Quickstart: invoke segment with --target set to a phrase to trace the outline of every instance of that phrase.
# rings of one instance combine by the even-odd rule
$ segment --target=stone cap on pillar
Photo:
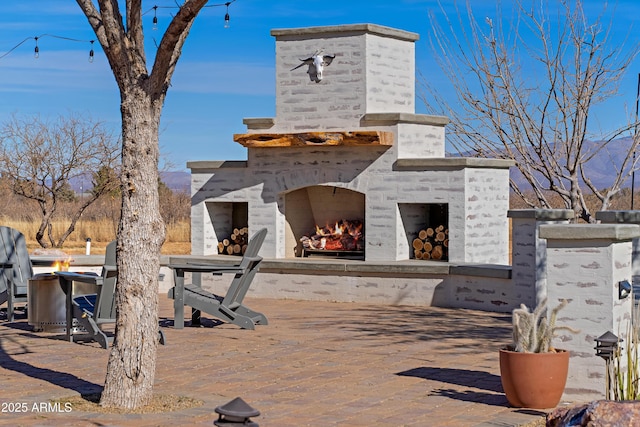
[[[596,212],[596,219],[604,223],[619,223],[636,224],[640,224],[640,211],[636,210],[613,210],[609,211],[600,211]]]
[[[514,209],[508,211],[508,218],[532,218],[541,221],[560,221],[574,218],[574,211],[570,209]]]
[[[630,224],[545,224],[540,226],[539,237],[548,240],[599,240],[626,241],[640,237],[640,225]]]

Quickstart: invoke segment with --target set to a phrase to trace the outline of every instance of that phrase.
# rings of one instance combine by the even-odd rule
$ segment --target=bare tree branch
[[[62,247],[66,239],[73,231],[84,210],[119,181],[115,175],[94,190],[91,197],[85,200],[73,214],[66,230],[59,236],[55,236],[52,230],[52,221],[56,218],[60,201],[75,196],[70,188],[70,181],[75,177],[97,170],[102,167],[115,168],[119,157],[118,141],[105,127],[104,123],[76,115],[61,117],[52,122],[44,120],[39,117],[21,118],[14,116],[3,125],[0,134],[2,149],[0,156],[0,169],[5,177],[11,180],[14,193],[25,198],[35,200],[40,208],[41,222],[35,238],[42,247]]]
[[[557,11],[560,22],[556,23],[546,15],[552,13],[548,2],[533,3],[529,9],[520,1],[515,2],[514,17],[504,18],[499,3],[495,17],[479,22],[468,4],[465,14],[456,9],[455,22],[441,6],[439,15],[431,13],[431,44],[438,64],[450,81],[456,95],[456,104],[449,102],[423,78],[426,89],[424,100],[430,112],[449,115],[451,119],[450,139],[454,148],[464,155],[513,159],[527,186],[514,179],[510,181],[512,190],[530,206],[552,208],[547,194],[556,193],[566,208],[572,209],[585,221],[594,220],[585,202],[585,190],[596,195],[603,209],[607,208],[612,197],[617,194],[637,165],[627,156],[612,167],[613,173],[610,186],[605,189],[595,187],[589,173],[588,162],[605,153],[617,137],[633,129],[637,123],[632,119],[608,136],[591,132],[590,119],[595,106],[617,94],[619,83],[628,66],[638,53],[638,44],[628,49],[611,43],[609,39],[613,21],[603,24],[607,7],[592,23],[584,15],[581,1],[561,0]],[[634,138],[628,152],[633,153],[638,145],[638,138]]]

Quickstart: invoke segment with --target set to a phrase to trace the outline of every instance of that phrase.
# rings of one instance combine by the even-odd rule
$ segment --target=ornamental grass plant
[[[547,297],[532,311],[524,303],[518,308],[513,310],[512,316],[513,328],[513,344],[511,350],[518,352],[533,353],[539,353],[556,352],[556,349],[552,347],[552,341],[558,330],[565,330],[575,333],[579,332],[567,326],[556,326],[558,312],[568,304],[567,300],[562,300],[559,305],[552,309],[548,317],[547,314]]]
[[[640,309],[635,304],[631,318],[627,323],[626,340],[626,344],[618,345],[611,360],[607,364],[608,385],[607,398],[617,401],[631,401],[640,399],[640,364],[638,348],[640,341]],[[620,340],[621,344],[625,340]]]

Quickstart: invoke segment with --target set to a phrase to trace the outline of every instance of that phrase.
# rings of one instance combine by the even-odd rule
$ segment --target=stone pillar
[[[632,210],[628,211],[602,211],[596,212],[596,219],[603,223],[608,223],[613,224],[617,223],[636,224],[640,225],[640,211]],[[636,238],[632,240],[632,244],[633,249],[632,262],[634,291],[635,293],[635,287],[640,287],[640,239]]]
[[[511,244],[512,250],[512,271],[513,285],[522,303],[531,308],[536,306],[546,295],[546,240],[539,237],[539,228],[541,224],[560,223],[566,223],[574,217],[574,211],[566,209],[522,209],[508,211],[508,216],[511,220],[512,226],[512,240]]]
[[[640,236],[640,226],[624,224],[549,224],[540,226],[539,237],[547,240],[547,293],[550,307],[554,307],[565,298],[569,303],[558,315],[556,326],[568,326],[580,332],[559,331],[553,345],[571,352],[569,374],[563,400],[574,402],[601,399],[605,396],[605,365],[603,360],[595,354],[595,339],[609,330],[619,336],[624,335],[630,319],[633,306],[632,298],[628,295],[620,297],[619,292],[620,281],[631,281],[632,272],[631,263],[632,245],[631,240]]]

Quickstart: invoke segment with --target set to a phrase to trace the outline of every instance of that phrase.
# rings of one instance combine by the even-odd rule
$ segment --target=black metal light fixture
[[[625,280],[618,282],[619,299],[623,299],[630,295],[632,291],[632,286],[628,280]]]
[[[260,415],[260,412],[249,405],[240,397],[236,397],[235,399],[225,404],[215,408],[215,412],[219,414],[218,420],[214,421],[214,425],[220,427],[236,427],[240,426],[253,427],[259,427],[258,424],[250,420],[250,417],[255,417]]]
[[[606,366],[606,374],[605,378],[606,384],[606,399],[609,400],[611,392],[611,373],[610,364],[611,360],[618,351],[619,343],[623,342],[623,339],[619,338],[612,332],[608,331],[596,339],[596,355],[601,357],[605,360]]]
[[[616,351],[619,343],[624,341],[608,330],[606,333],[595,339],[596,343],[596,355],[601,357],[607,361],[610,360]]]

